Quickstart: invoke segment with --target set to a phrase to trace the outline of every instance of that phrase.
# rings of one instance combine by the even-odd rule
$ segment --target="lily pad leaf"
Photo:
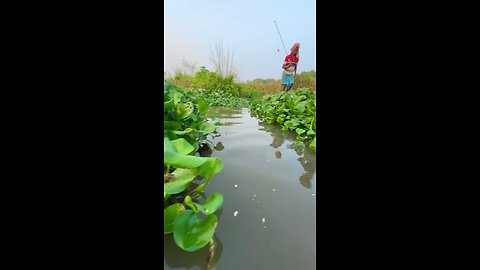
[[[190,252],[196,251],[204,247],[209,243],[213,236],[218,222],[218,218],[214,215],[208,215],[203,221],[191,210],[186,210],[179,215],[176,220],[174,226],[174,239],[177,245],[184,250]]]
[[[209,105],[204,99],[200,98],[198,99],[197,100],[198,108],[198,112],[201,113],[205,114],[209,109],[210,106]]]
[[[185,190],[197,175],[197,173],[195,169],[188,169],[178,168],[171,174],[174,176],[174,180],[172,182],[164,183],[164,193],[169,194],[176,194],[180,193]]]
[[[304,129],[298,128],[295,130],[298,135],[300,135],[304,133],[306,131]]]
[[[164,209],[164,234],[168,234],[173,232],[175,222],[178,216],[184,211],[185,211],[185,207],[181,203],[178,203],[171,205]]]
[[[207,158],[207,161],[201,165],[198,171],[198,174],[207,179],[210,179],[224,168],[224,166],[219,158]]]
[[[215,193],[210,194],[203,204],[203,205],[195,203],[194,204],[199,211],[206,215],[209,215],[215,212],[219,209],[221,208],[224,199],[222,194],[218,192],[213,192]]]
[[[195,148],[184,139],[182,138],[179,139],[173,140],[171,142],[174,146],[178,153],[185,155],[192,153],[192,152],[194,149]]]
[[[211,123],[207,122],[203,122],[198,128],[202,133],[204,135],[210,134],[211,133],[215,131],[216,129],[215,125]]]

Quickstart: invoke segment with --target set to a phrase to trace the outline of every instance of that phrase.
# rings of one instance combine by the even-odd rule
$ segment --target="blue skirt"
[[[282,76],[281,85],[286,85],[287,87],[287,89],[292,85],[294,84],[294,76],[293,74],[289,75],[285,73],[283,73]]]

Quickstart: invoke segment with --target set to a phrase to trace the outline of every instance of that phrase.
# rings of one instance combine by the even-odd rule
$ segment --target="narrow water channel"
[[[316,190],[316,164],[315,153],[306,147],[294,145],[295,134],[283,131],[279,126],[266,124],[250,114],[248,108],[238,109],[216,107],[211,109],[211,115],[219,118],[224,125],[217,128],[220,136],[210,139],[216,147],[209,156],[221,158],[225,168],[205,187],[205,195],[219,190],[224,196],[223,208],[218,213],[219,221],[215,238],[216,251],[214,267],[208,269],[227,270],[282,270],[299,269],[306,270],[315,269],[316,214],[315,210]],[[208,252],[207,248],[191,253],[185,252],[176,246],[171,235],[166,235],[164,242],[164,269],[207,270],[207,262]]]

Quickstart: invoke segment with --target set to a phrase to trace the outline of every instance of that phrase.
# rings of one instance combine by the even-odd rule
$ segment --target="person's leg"
[[[286,79],[286,74],[282,74],[281,84],[283,88],[282,91],[286,91],[288,84],[287,77]]]
[[[294,82],[294,76],[293,74],[289,76],[288,81],[289,82],[288,85],[288,89],[285,91],[289,91],[293,86]]]
[[[288,88],[287,92],[288,91],[293,87],[293,84],[291,84]]]

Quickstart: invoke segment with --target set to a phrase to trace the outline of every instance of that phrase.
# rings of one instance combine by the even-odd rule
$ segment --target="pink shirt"
[[[286,56],[283,64],[285,65],[288,62],[293,62],[297,63],[297,65],[288,67],[288,68],[283,69],[284,73],[288,74],[289,75],[293,74],[295,72],[296,74],[296,68],[298,64],[299,60],[299,58],[294,57],[290,54]]]

